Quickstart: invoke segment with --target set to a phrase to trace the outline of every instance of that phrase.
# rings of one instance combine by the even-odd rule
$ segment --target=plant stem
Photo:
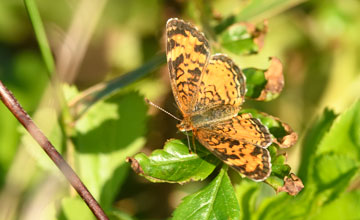
[[[0,79],[0,99],[30,134],[38,143],[60,170],[79,194],[89,207],[93,213],[98,219],[103,220],[107,220],[108,218],[102,209],[86,187],[82,182],[74,171],[63,158],[59,152],[58,152],[47,138],[40,130],[35,124],[30,117],[21,106],[13,95],[3,84]]]
[[[34,1],[35,0],[24,0],[24,3],[34,30],[37,40],[39,44],[40,50],[48,72],[49,76],[51,76],[54,72],[55,66],[53,57],[51,51],[41,19],[39,12]]]

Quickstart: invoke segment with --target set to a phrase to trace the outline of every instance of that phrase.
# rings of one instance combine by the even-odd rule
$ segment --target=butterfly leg
[[[189,153],[192,153],[190,142],[188,133],[186,131],[186,135],[188,143]]]
[[[195,137],[196,136],[192,135],[192,139],[194,151],[195,154],[196,152],[196,148]]]

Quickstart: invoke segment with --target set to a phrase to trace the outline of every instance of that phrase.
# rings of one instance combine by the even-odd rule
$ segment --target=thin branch
[[[6,88],[0,80],[0,99],[5,105],[25,128],[38,143],[56,165],[57,166],[86,203],[97,218],[101,220],[108,220],[108,218],[102,209],[82,182],[74,171],[63,158],[46,137],[39,129],[35,124],[30,117],[21,106],[10,91]]]

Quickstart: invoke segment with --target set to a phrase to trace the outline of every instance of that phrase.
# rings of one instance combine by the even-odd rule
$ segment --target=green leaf
[[[131,162],[134,169],[137,173],[154,182],[184,183],[191,181],[203,180],[212,173],[219,161],[218,159],[207,150],[198,144],[196,148],[196,153],[189,153],[188,146],[179,140],[170,140],[165,145],[163,150],[156,150],[149,156],[147,156],[143,153],[136,154],[133,159],[129,159]]]
[[[39,128],[40,128],[45,135],[50,141],[56,149],[60,154],[63,150],[63,135],[62,130],[58,122],[58,117],[54,109],[49,107],[44,107],[38,110],[34,116],[34,120]],[[21,126],[20,130],[23,135],[21,139],[22,144],[25,146],[30,155],[32,155],[36,160],[39,166],[45,170],[49,170],[59,173],[58,169],[54,163],[39,145],[29,133]],[[45,118],[47,120],[42,120]]]
[[[360,101],[357,101],[346,111],[339,116],[334,122],[328,133],[324,137],[321,142],[317,150],[316,154],[319,155],[328,152],[333,152],[339,154],[344,154],[357,161],[360,161]]]
[[[357,191],[353,191],[344,193],[341,197],[326,205],[315,215],[313,219],[360,219],[360,211],[359,213],[360,205],[360,192],[358,189]]]
[[[258,101],[270,101],[278,97],[282,90],[284,85],[283,64],[278,58],[274,57],[270,57],[270,64],[268,68],[264,69],[248,68],[243,70],[244,73],[247,79],[247,83],[246,81],[248,92],[247,90],[246,97],[249,98],[254,99]]]
[[[256,200],[258,193],[259,195],[260,188],[260,184],[253,181],[252,180],[242,179],[239,184],[235,184],[235,190],[240,206],[240,215],[241,219],[251,219],[251,217],[255,209],[256,205]]]
[[[215,219],[240,219],[240,210],[238,202],[233,187],[227,174],[227,167],[224,165],[220,172],[214,180],[208,185],[202,189],[198,192],[190,195],[184,198],[182,202],[174,212],[173,217],[174,220],[181,220],[185,219],[189,220],[194,219],[202,219],[206,220]]]
[[[348,157],[344,155],[330,153],[328,154],[324,154],[320,156],[315,159],[314,180],[313,182],[317,185],[318,189],[318,193],[317,195],[320,199],[319,204],[324,204],[329,202],[335,199],[344,192],[353,178],[355,174],[359,171],[359,163]]]
[[[270,15],[274,15],[294,6],[300,3],[305,0],[254,0],[248,3],[248,5],[242,9],[240,13],[236,15],[236,20],[239,21],[246,21],[256,19],[265,19],[270,17]]]
[[[277,156],[272,158],[272,173],[279,177],[283,178],[288,175],[289,175],[291,168],[289,165],[285,164],[286,160],[286,157],[283,155],[279,155]]]
[[[319,187],[321,189],[334,187],[334,185],[342,179],[344,175],[359,167],[355,161],[348,157],[344,155],[330,153],[321,155],[315,159],[315,170],[314,174],[315,182]]]
[[[309,169],[312,169],[313,166],[312,161],[314,159],[315,153],[320,142],[326,133],[327,133],[336,117],[337,117],[334,112],[326,108],[321,116],[321,117],[316,120],[310,127],[307,132],[303,141],[303,145],[301,155],[301,160],[300,167],[298,173],[299,177],[303,180],[305,186],[307,181]]]
[[[145,143],[145,139],[147,116],[146,117],[147,108],[142,97],[137,93],[132,92],[116,96],[106,101],[97,102],[85,115],[77,121],[75,128],[78,133],[74,140],[76,152],[75,156],[78,173],[90,191],[103,207],[106,209],[112,206],[113,201],[128,173],[129,167],[125,161],[126,157],[134,154],[139,151]]]
[[[288,175],[291,169],[289,165],[285,164],[286,160],[286,158],[283,154],[277,155],[277,149],[275,145],[273,144],[268,147],[269,152],[270,152],[272,168],[272,174],[273,174],[283,179],[284,177]]]
[[[61,212],[59,218],[61,220],[88,220],[95,219],[95,217],[89,208],[86,204],[82,199],[78,197],[73,197],[75,198],[64,198],[61,202],[62,211]]]
[[[311,186],[305,186],[305,190],[304,190],[294,197],[287,194],[283,192],[275,196],[269,198],[263,201],[260,206],[258,210],[254,214],[253,219],[270,220],[276,219],[277,220],[300,219],[305,219],[304,215],[305,216],[308,214],[311,202],[313,200],[315,191]]]
[[[254,68],[246,68],[242,70],[244,71],[243,72],[246,77],[246,89],[247,87],[246,97],[252,98],[254,99],[260,96],[262,90],[264,89],[267,82],[264,73],[266,71]]]
[[[259,48],[258,47],[258,46],[254,41],[252,34],[247,30],[247,26],[244,24],[242,24],[238,23],[240,24],[235,24],[230,27],[220,35],[220,42],[222,46],[223,47],[227,50],[235,54],[250,54],[257,53]]]
[[[110,213],[109,212],[108,217],[112,220],[134,220],[136,219],[132,217],[128,214],[124,212],[117,209],[112,209]]]

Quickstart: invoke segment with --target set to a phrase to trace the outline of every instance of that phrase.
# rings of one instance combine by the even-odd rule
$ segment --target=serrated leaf
[[[360,196],[360,192],[358,189],[357,191],[353,191],[344,193],[341,197],[328,204],[321,209],[314,217],[313,219],[360,219],[360,199],[359,201]]]
[[[315,156],[315,153],[320,142],[326,133],[327,133],[336,117],[338,116],[334,112],[326,108],[323,113],[310,127],[307,132],[303,141],[303,145],[302,149],[301,158],[300,168],[299,169],[298,174],[304,182],[306,184],[308,176],[309,168],[311,171],[313,164],[312,160]]]
[[[315,189],[308,185],[303,192],[298,195],[294,197],[286,194],[287,193],[280,193],[273,197],[266,199],[260,206],[258,210],[254,215],[254,219],[268,220],[272,220],[274,219],[278,220],[299,219],[305,219],[305,217],[309,213],[309,209],[310,205],[314,198]]]
[[[323,137],[315,153],[316,157],[313,163],[314,171],[309,173],[309,182],[317,185],[321,194],[323,203],[331,201],[340,195],[348,186],[355,174],[359,172],[360,150],[360,143],[358,143],[356,138],[359,134],[353,133],[359,130],[360,124],[360,101],[357,101],[346,111],[337,117],[330,129]]]
[[[328,152],[332,152],[346,155],[352,158],[356,161],[360,161],[360,113],[360,101],[357,101],[346,111],[339,116],[334,122],[331,127],[329,131],[324,137],[321,142],[317,150],[316,154],[319,155]]]
[[[174,220],[184,220],[182,219],[192,220],[192,219],[196,220],[200,219],[204,220],[217,219],[240,219],[240,210],[238,202],[233,187],[227,174],[227,167],[224,165],[220,172],[214,180],[208,185],[202,189],[198,192],[190,195],[184,198],[182,202],[174,212],[173,217]]]
[[[137,93],[132,92],[113,97],[108,100],[98,102],[78,120],[75,127],[78,133],[74,140],[76,152],[75,157],[79,175],[94,196],[105,209],[111,207],[117,193],[129,170],[129,166],[125,162],[126,157],[138,152],[145,143],[146,123],[147,116],[146,115],[147,107],[144,102],[142,97]]]
[[[198,144],[196,148],[196,153],[189,153],[188,146],[179,140],[170,140],[165,145],[163,150],[155,150],[150,156],[146,156],[144,153],[140,153],[127,160],[132,163],[132,167],[137,173],[152,181],[157,182],[184,183],[190,181],[202,180],[212,173],[219,161],[215,156]]]
[[[234,185],[237,198],[239,202],[240,208],[240,219],[251,219],[252,214],[254,211],[256,207],[256,202],[257,196],[260,190],[260,184],[250,180],[244,179],[242,179],[240,183],[241,184],[238,184]]]
[[[315,171],[314,169],[315,182],[319,187],[321,189],[332,187],[337,182],[345,175],[352,170],[359,167],[357,163],[352,159],[344,155],[341,155],[330,153],[321,155],[315,159]]]

